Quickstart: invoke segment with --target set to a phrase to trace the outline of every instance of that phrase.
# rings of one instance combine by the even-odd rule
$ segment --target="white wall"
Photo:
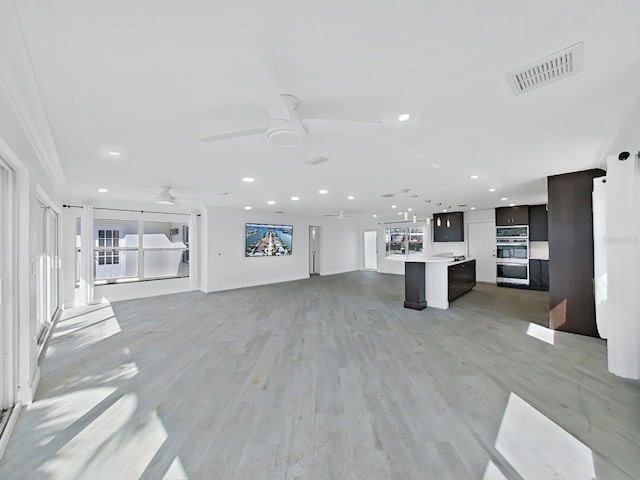
[[[17,313],[16,324],[17,334],[16,338],[18,385],[16,400],[27,404],[32,400],[39,376],[37,357],[35,301],[35,278],[33,264],[37,259],[32,243],[37,225],[34,214],[37,208],[36,197],[38,187],[59,207],[60,189],[63,178],[48,123],[27,54],[12,2],[0,2],[0,52],[0,150],[0,155],[16,170],[18,185],[18,243],[17,247],[18,271],[17,281],[18,293],[16,309]]]
[[[203,238],[202,291],[209,292],[303,279],[309,277],[309,226],[315,225],[320,227],[320,275],[330,275],[359,269],[358,224],[348,220],[324,219],[255,212],[219,207],[206,207],[203,216]],[[277,257],[245,257],[245,223],[281,224],[293,226],[292,255]]]
[[[359,227],[357,223],[349,220],[339,220],[335,218],[330,218],[319,223],[320,227],[320,275],[329,275],[358,270],[362,268],[360,244],[362,240]]]

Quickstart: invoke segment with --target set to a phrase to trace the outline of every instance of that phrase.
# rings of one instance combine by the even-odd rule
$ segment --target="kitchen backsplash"
[[[548,260],[549,258],[549,242],[543,241],[533,241],[529,243],[529,258],[533,259],[537,259]]]

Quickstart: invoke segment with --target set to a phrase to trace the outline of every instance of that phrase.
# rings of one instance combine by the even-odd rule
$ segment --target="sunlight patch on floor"
[[[495,445],[506,461],[526,480],[563,480],[592,479],[596,478],[592,450],[517,395],[511,392],[501,423]]]
[[[526,334],[551,345],[554,345],[555,337],[555,331],[551,329],[533,323],[529,323]]]
[[[482,480],[508,480],[504,475],[492,461],[489,461],[485,470]]]

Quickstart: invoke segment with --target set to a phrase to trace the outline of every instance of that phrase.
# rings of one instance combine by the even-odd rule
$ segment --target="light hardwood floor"
[[[606,344],[603,340],[549,331],[538,326],[546,320],[547,293],[498,288],[484,283],[454,302],[448,311],[403,309],[403,277],[366,272],[345,274],[211,294],[195,292],[67,310],[57,326],[42,367],[42,378],[35,402],[23,411],[0,467],[1,479],[405,479],[640,479],[640,389],[637,384],[617,378],[606,371]]]

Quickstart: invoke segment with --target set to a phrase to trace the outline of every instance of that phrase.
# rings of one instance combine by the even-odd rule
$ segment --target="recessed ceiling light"
[[[403,215],[403,212],[398,212],[398,215]]]
[[[398,207],[396,205],[392,205],[391,208],[394,209]]]
[[[291,199],[293,201],[298,201],[300,198],[297,196],[292,196]]]
[[[373,218],[377,218],[377,214],[373,214],[373,216],[372,214]]]
[[[504,201],[508,200],[508,197],[501,197],[501,200]]]
[[[161,199],[156,201],[157,204],[168,205],[173,205],[174,203],[174,201],[172,200],[165,200]]]
[[[446,212],[447,212],[447,209],[446,208],[441,211]]]
[[[109,150],[108,155],[116,157],[121,156],[121,152],[117,151],[113,150],[115,151],[110,151]]]
[[[254,182],[255,179],[252,177],[243,177],[242,180],[243,182],[250,183]]]
[[[267,202],[269,206],[270,205],[275,205],[276,202],[272,200],[271,200]]]
[[[317,192],[320,194],[327,194],[328,192],[329,191],[325,189],[321,189]]]
[[[511,206],[511,207],[515,206],[515,203],[510,203],[509,206]]]
[[[487,190],[490,192],[494,192],[498,189],[495,188],[491,188]]]
[[[107,193],[108,191],[108,189],[106,188],[98,188],[98,192],[101,193]]]
[[[477,208],[475,207],[471,207],[470,210],[474,210]]]
[[[473,175],[469,176],[469,179],[473,179],[472,180],[480,178],[479,177],[479,175]]]
[[[250,206],[245,206],[244,209],[246,210],[250,210],[253,208]]]
[[[348,200],[354,200],[355,198],[355,197],[350,195],[350,196],[347,197]]]
[[[404,112],[400,114],[399,114],[397,118],[398,121],[401,122],[405,122],[413,118],[413,113],[409,112]]]
[[[411,208],[407,208],[407,211],[411,211],[414,209]]]

